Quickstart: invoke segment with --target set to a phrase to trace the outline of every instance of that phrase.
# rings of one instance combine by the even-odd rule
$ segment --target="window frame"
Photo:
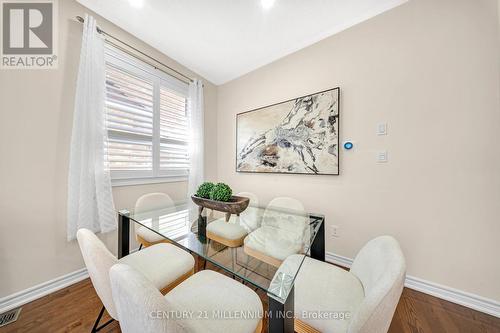
[[[110,170],[111,180],[112,186],[122,186],[185,181],[187,181],[189,173],[189,169],[183,170],[160,170],[160,144],[162,140],[160,136],[160,87],[165,87],[186,97],[186,117],[189,117],[187,108],[188,102],[188,94],[189,88],[188,84],[122,51],[107,42],[105,45],[105,64],[109,63],[121,70],[129,73],[143,79],[151,81],[153,85],[153,128],[151,140],[152,146],[152,171],[136,170]],[[108,137],[121,138],[128,140],[132,140],[141,136],[140,134],[115,133],[111,134],[106,125],[106,129]],[[149,134],[142,137],[149,139]]]

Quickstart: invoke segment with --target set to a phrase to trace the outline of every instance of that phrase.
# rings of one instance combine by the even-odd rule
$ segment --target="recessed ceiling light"
[[[263,8],[267,10],[271,8],[274,4],[275,0],[261,0],[261,4]]]
[[[131,7],[138,8],[142,8],[144,4],[144,0],[129,0],[129,3]]]

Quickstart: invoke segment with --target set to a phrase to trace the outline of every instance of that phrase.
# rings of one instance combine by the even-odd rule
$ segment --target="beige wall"
[[[500,300],[500,267],[497,256],[500,231],[500,154],[497,147],[500,137],[500,99],[497,0],[412,0],[406,4],[220,87],[205,82],[206,178],[227,181],[237,191],[253,191],[266,203],[275,196],[286,195],[298,197],[309,210],[326,214],[327,224],[340,226],[340,238],[332,239],[327,229],[327,250],[352,258],[365,241],[379,234],[393,234],[400,240],[407,257],[409,274],[435,282]],[[60,64],[58,70],[0,71],[0,213],[0,297],[82,268],[83,264],[76,242],[66,242],[66,187],[73,104],[82,26],[72,18],[87,11],[72,0],[60,1]],[[235,174],[235,113],[336,86],[342,89],[341,122],[343,139],[349,138],[357,141],[354,151],[341,154],[341,176],[315,176]],[[113,188],[117,208],[131,207],[138,196],[151,191],[162,191],[179,200],[186,194],[186,183],[175,183]],[[186,73],[195,74],[99,17],[100,26]],[[382,121],[389,122],[389,136],[375,136],[375,125]],[[376,164],[375,153],[381,149],[389,150],[389,164]],[[116,248],[116,233],[101,236],[112,250]]]
[[[218,92],[218,177],[240,191],[254,191],[265,203],[277,196],[293,196],[301,200],[309,211],[325,213],[327,223],[327,250],[351,258],[368,239],[383,234],[392,234],[400,241],[408,262],[408,273],[414,276],[491,298],[500,300],[500,263],[499,259],[500,213],[500,127],[498,57],[497,0],[413,0],[401,6],[219,87]],[[244,111],[337,86],[341,86],[341,138],[356,140],[356,146],[352,152],[341,152],[341,176],[264,175],[235,173],[235,114]],[[376,164],[375,151],[388,149],[389,163]],[[388,136],[380,137],[375,134],[377,122],[388,122]],[[329,225],[339,225],[340,238],[331,238]]]
[[[76,242],[66,242],[66,202],[68,161],[75,87],[81,40],[82,25],[73,19],[89,11],[72,0],[59,1],[59,68],[55,70],[0,70],[0,195],[0,297],[5,296],[82,268],[83,262]],[[208,178],[216,179],[216,87],[205,80],[206,142],[206,172]],[[186,193],[186,182],[141,186],[119,187],[114,188],[115,203],[117,208],[132,207],[138,196],[148,192],[159,191],[168,193],[175,199],[181,199]],[[167,57],[101,18],[97,17],[100,26],[105,30],[119,37],[188,75],[197,76]],[[116,232],[101,236],[110,248],[116,250]]]

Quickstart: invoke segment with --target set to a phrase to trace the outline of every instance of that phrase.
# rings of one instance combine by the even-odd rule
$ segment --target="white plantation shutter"
[[[153,149],[152,145],[153,131],[153,81],[143,79],[112,64],[106,63],[106,103],[108,138],[107,150],[109,166],[112,174],[126,176],[129,171],[141,171],[141,176],[153,176]]]
[[[113,181],[132,179],[142,179],[146,182],[152,179],[158,179],[172,177],[186,177],[188,173],[189,161],[187,145],[187,84],[167,75],[160,71],[107,45],[106,52],[106,120],[109,140],[106,148],[107,158]]]
[[[174,171],[187,172],[189,165],[188,147],[187,108],[187,104],[186,97],[164,86],[160,86],[160,169],[162,172],[167,171]]]

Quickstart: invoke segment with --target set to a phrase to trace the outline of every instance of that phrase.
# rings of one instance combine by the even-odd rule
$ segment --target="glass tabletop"
[[[294,284],[295,279],[324,219],[319,215],[279,208],[250,206],[238,216],[232,214],[227,222],[225,214],[206,209],[198,218],[190,219],[187,202],[178,202],[174,206],[146,211],[137,212],[122,210],[118,213],[127,217],[135,224],[135,230],[144,227],[226,271],[243,282],[266,291],[270,297],[284,303]]]

